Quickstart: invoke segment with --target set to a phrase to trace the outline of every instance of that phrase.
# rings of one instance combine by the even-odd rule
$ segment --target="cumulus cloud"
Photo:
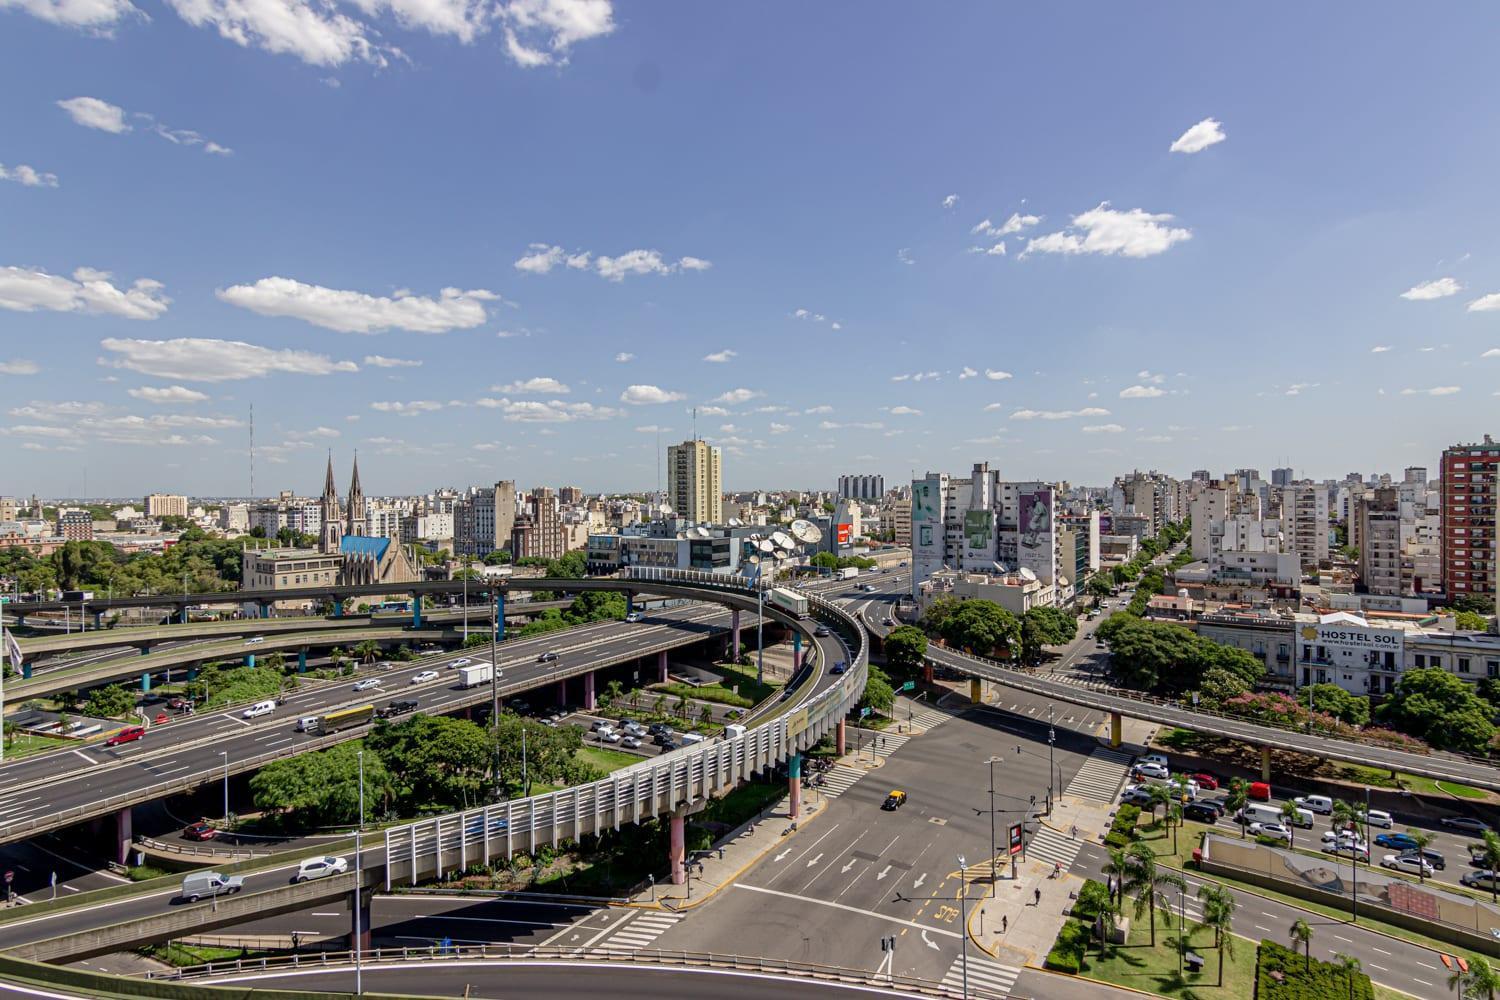
[[[644,384],[632,384],[623,391],[620,397],[621,401],[633,405],[646,405],[661,404],[685,399],[684,393],[666,390],[654,385]]]
[[[974,369],[968,366],[963,366],[960,372],[959,377],[960,380],[965,380],[970,378],[977,377],[979,373]]]
[[[866,430],[880,430],[884,428],[884,424],[880,422],[863,422],[841,423],[826,420],[819,423],[819,430],[859,429]]]
[[[726,363],[737,356],[737,352],[731,349],[724,349],[704,356],[702,360],[706,362],[715,363]]]
[[[424,363],[420,360],[414,360],[394,358],[377,355],[366,355],[363,360],[364,364],[371,367],[384,368],[419,367]]]
[[[928,371],[926,372],[904,373],[889,377],[892,382],[900,382],[911,381],[915,382],[932,381],[941,380],[942,374],[937,371]]]
[[[33,361],[22,359],[13,359],[6,361],[0,361],[0,375],[24,376],[38,374],[41,370],[39,365]]]
[[[737,388],[728,391],[714,398],[713,402],[731,405],[737,405],[762,396],[763,392],[746,388]]]
[[[1119,397],[1123,399],[1148,398],[1155,398],[1165,395],[1165,390],[1155,386],[1136,384],[1120,391]]]
[[[82,29],[95,34],[107,36],[115,24],[128,16],[145,16],[127,0],[0,0],[0,9],[12,7],[55,25]]]
[[[138,279],[127,288],[116,287],[109,272],[86,267],[75,268],[71,279],[36,269],[8,266],[0,269],[0,308],[26,312],[41,310],[103,314],[128,319],[147,320],[156,318],[165,312],[172,300],[162,294],[163,284],[152,279]]]
[[[1142,370],[1137,373],[1137,378],[1144,383],[1156,384],[1158,385],[1164,382],[1166,375],[1159,373],[1153,373],[1148,370]]]
[[[56,174],[39,171],[28,165],[22,163],[8,169],[4,164],[0,164],[0,181],[12,181],[28,187],[47,187],[56,188],[60,185]]]
[[[444,404],[437,401],[419,400],[410,402],[396,401],[375,401],[370,404],[371,409],[380,412],[410,417],[443,409]]]
[[[1101,202],[1097,207],[1074,216],[1069,228],[1030,239],[1022,256],[1037,252],[1043,253],[1120,255],[1133,258],[1149,257],[1165,252],[1177,243],[1191,239],[1191,230],[1165,225],[1175,217],[1165,213],[1149,213],[1139,208],[1122,211],[1111,208],[1108,202]]]
[[[971,246],[968,251],[970,253],[994,256],[1005,256],[1007,253],[1007,247],[1005,242],[1001,241],[987,248],[982,246]]]
[[[82,96],[69,99],[56,101],[56,105],[67,113],[75,123],[81,126],[117,134],[130,131],[131,127],[125,120],[125,109],[93,97]]]
[[[1500,348],[1493,348],[1484,352],[1481,356],[1483,358],[1487,358],[1500,357]]]
[[[909,246],[908,248],[901,248],[897,250],[896,255],[899,262],[908,265],[914,264],[915,260],[911,253]]]
[[[216,292],[221,300],[266,316],[295,318],[335,331],[368,334],[393,329],[430,334],[475,327],[486,321],[485,302],[500,299],[495,293],[483,289],[464,291],[451,287],[442,289],[437,298],[417,296],[402,288],[391,297],[373,296],[361,292],[327,288],[273,275],[249,285],[236,285]]]
[[[1307,383],[1297,383],[1290,386],[1285,390],[1284,395],[1291,396],[1298,396],[1307,390],[1320,387],[1321,383]]]
[[[632,353],[624,352],[616,353],[614,360],[618,363],[627,363],[634,360],[636,356]]]
[[[1425,389],[1407,388],[1402,389],[1400,394],[1404,396],[1418,395],[1439,396],[1444,396],[1456,394],[1460,392],[1461,388],[1457,386],[1439,386]]]
[[[1002,223],[996,226],[988,217],[971,228],[970,235],[984,235],[994,239],[1021,232],[1036,225],[1041,221],[1041,217],[1028,214],[1013,213]],[[1004,253],[1003,247],[997,252]]]
[[[986,379],[994,381],[1008,380],[1013,377],[1012,373],[1000,370],[986,369],[984,373]]]
[[[547,274],[562,264],[572,270],[590,270],[607,279],[618,282],[631,275],[651,274],[666,275],[683,271],[703,271],[712,267],[712,262],[699,257],[684,256],[674,262],[664,258],[659,251],[652,249],[631,250],[617,256],[595,255],[589,251],[567,251],[560,246],[532,242],[528,248],[529,252],[515,261],[513,267],[530,274]]]
[[[1091,434],[1100,433],[1120,433],[1125,430],[1121,425],[1114,423],[1091,425],[1086,425],[1081,428],[1082,432]]]
[[[730,411],[723,407],[710,405],[708,406],[702,406],[697,408],[699,414],[706,416],[726,416],[730,415]]]
[[[491,391],[504,394],[566,394],[572,392],[569,386],[552,377],[534,377],[525,380],[491,387]]]
[[[571,402],[559,400],[512,400],[508,398],[482,398],[476,401],[477,406],[500,410],[503,419],[509,422],[542,423],[564,423],[580,421],[613,419],[623,416],[623,412],[615,408],[598,406],[585,402]]]
[[[1087,407],[1082,409],[1072,410],[1050,410],[1018,409],[1011,413],[1009,419],[1016,420],[1061,420],[1082,417],[1100,417],[1109,415],[1109,410],[1096,407]],[[995,408],[999,408],[1001,404],[991,404]]]
[[[1393,348],[1389,345],[1377,345],[1371,348],[1371,353],[1385,353],[1391,351]]]
[[[942,199],[942,207],[945,209],[951,209],[955,207],[959,200],[959,196],[956,194],[949,194]]]
[[[1226,136],[1220,123],[1211,117],[1203,120],[1192,126],[1170,145],[1169,151],[1175,153],[1194,154],[1225,140]]]
[[[807,408],[804,412],[809,415],[816,415],[830,413],[834,411],[832,405],[823,404]]]
[[[103,364],[165,379],[212,382],[252,378],[275,374],[321,375],[358,371],[358,366],[351,361],[335,361],[326,356],[299,350],[277,350],[243,342],[198,338],[182,338],[170,340],[108,339],[101,341],[102,349],[118,356],[112,359],[100,358]]]
[[[669,433],[672,428],[654,424],[635,426],[634,430],[639,433],[657,434],[662,433]]]
[[[923,411],[905,405],[898,405],[887,409],[889,413],[897,416],[908,415],[921,416]]]
[[[789,432],[793,429],[791,425],[777,422],[770,422],[769,427],[770,433],[775,434],[781,434]]]
[[[1464,287],[1451,277],[1444,277],[1419,283],[1401,294],[1400,297],[1412,301],[1422,301],[1433,300],[1448,297],[1456,294]]]
[[[1466,310],[1470,312],[1495,311],[1500,311],[1500,293],[1493,293],[1484,296],[1469,303]]]
[[[141,387],[128,390],[128,394],[138,399],[157,404],[178,404],[202,402],[209,399],[208,394],[179,385],[173,385],[166,387]]]

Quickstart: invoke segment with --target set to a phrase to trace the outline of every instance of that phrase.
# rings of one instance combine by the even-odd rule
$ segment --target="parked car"
[[[1387,854],[1382,858],[1381,865],[1386,868],[1411,874],[1417,874],[1423,877],[1430,877],[1435,873],[1431,865],[1414,855],[1405,855]]]
[[[907,799],[907,793],[898,789],[890,792],[882,804],[882,809],[888,811],[893,811],[904,805]]]
[[[1285,825],[1278,823],[1257,821],[1249,824],[1248,830],[1252,835],[1268,837],[1292,843],[1292,833]]]
[[[263,700],[252,705],[247,708],[241,713],[243,718],[250,719],[261,717],[273,712],[277,706],[276,700]]]
[[[305,859],[301,861],[297,872],[293,877],[292,882],[303,882],[322,877],[341,874],[348,870],[348,861],[341,857],[325,856]]]
[[[547,662],[556,661],[558,658],[558,654],[554,651],[547,651],[540,654],[537,659],[537,662]]]
[[[1408,834],[1398,832],[1378,834],[1373,841],[1379,846],[1401,850],[1414,849],[1418,846],[1417,841]]]
[[[418,673],[411,678],[410,684],[420,684],[429,682],[437,679],[441,676],[438,670],[425,670]]]
[[[104,742],[104,747],[114,747],[140,740],[147,733],[144,726],[128,726],[115,733]]]
[[[206,841],[215,839],[218,834],[218,829],[206,820],[201,820],[184,828],[182,835],[185,839],[198,842]]]
[[[1197,782],[1202,789],[1209,790],[1217,790],[1220,786],[1220,782],[1216,776],[1207,772],[1199,772],[1191,775],[1190,777]]]
[[[1447,828],[1476,837],[1490,829],[1489,825],[1475,818],[1466,816],[1450,816],[1441,818],[1441,824]]]
[[[1131,769],[1135,776],[1162,779],[1167,779],[1170,774],[1167,768],[1154,762],[1147,761],[1138,763]]]
[[[1500,873],[1489,869],[1465,872],[1460,879],[1460,884],[1469,887],[1493,891],[1500,886]]]
[[[372,677],[358,681],[354,684],[352,689],[356,692],[361,692],[380,687],[381,683],[381,679]]]
[[[637,737],[633,735],[627,735],[621,739],[621,746],[626,749],[639,749],[642,745],[641,740]]]

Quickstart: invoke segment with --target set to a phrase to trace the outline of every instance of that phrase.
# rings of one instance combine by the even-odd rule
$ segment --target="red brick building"
[[[1466,596],[1479,596],[1494,605],[1497,594],[1497,489],[1500,479],[1500,446],[1487,433],[1482,443],[1454,445],[1443,452],[1441,467],[1443,571],[1444,590],[1450,601]]]

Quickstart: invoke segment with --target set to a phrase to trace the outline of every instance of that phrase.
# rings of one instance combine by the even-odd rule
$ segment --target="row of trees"
[[[0,549],[0,575],[15,578],[23,592],[82,589],[111,590],[117,596],[181,592],[185,585],[192,592],[219,591],[237,588],[241,577],[240,542],[211,538],[200,529],[192,527],[182,533],[177,544],[161,553],[136,553],[127,555],[110,543],[101,541],[69,541],[43,558],[18,547]]]
[[[928,635],[942,638],[948,645],[981,655],[1004,659],[1015,658],[1028,665],[1040,662],[1044,646],[1063,644],[1072,640],[1077,634],[1077,618],[1067,611],[1052,607],[1033,607],[1019,618],[993,602],[985,600],[961,600],[949,597],[939,597],[931,603],[921,622],[922,629]]]
[[[1176,695],[1199,689],[1218,703],[1249,692],[1265,673],[1264,663],[1249,652],[1204,638],[1179,625],[1143,620],[1127,613],[1117,613],[1105,621],[1095,633],[1110,644],[1112,665],[1117,679],[1126,686],[1163,695]]]

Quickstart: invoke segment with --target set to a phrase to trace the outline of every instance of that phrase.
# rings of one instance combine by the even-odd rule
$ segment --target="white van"
[[[274,712],[278,703],[274,700],[264,700],[256,703],[247,708],[242,712],[242,716],[247,719],[257,718]]]
[[[1297,805],[1318,814],[1327,815],[1331,814],[1333,807],[1333,801],[1329,796],[1321,795],[1309,795],[1294,797],[1293,802]]]
[[[1246,824],[1256,822],[1281,824],[1285,823],[1280,807],[1265,803],[1249,803],[1243,808],[1242,813]],[[1293,825],[1309,830],[1313,825],[1313,815],[1310,811],[1299,807],[1296,811],[1296,819]]]
[[[243,880],[242,876],[236,875],[227,876],[221,873],[212,871],[192,872],[185,876],[181,888],[181,896],[191,902],[195,902],[201,898],[237,892],[242,888]]]
[[[315,733],[321,730],[321,716],[308,716],[299,719],[296,726],[296,731],[307,733]]]
[[[1372,809],[1367,812],[1367,820],[1369,825],[1388,829],[1392,827],[1393,823],[1393,819],[1392,814],[1386,811]]]
[[[685,746],[692,744],[704,742],[704,738],[701,734],[691,733],[683,733],[680,738],[681,744]]]

